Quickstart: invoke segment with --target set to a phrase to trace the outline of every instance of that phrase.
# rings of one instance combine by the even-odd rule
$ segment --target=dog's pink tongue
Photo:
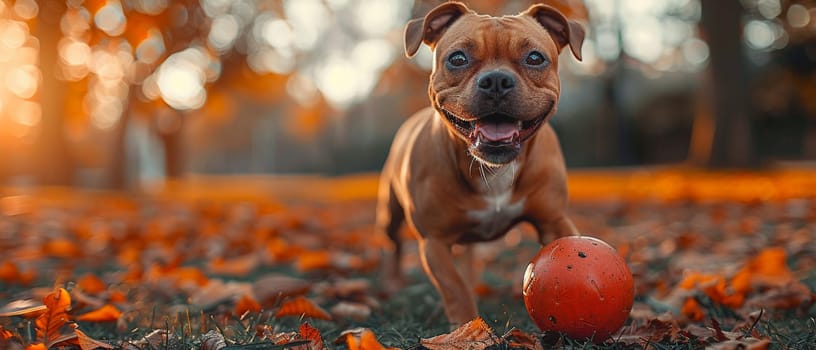
[[[500,141],[512,140],[513,138],[518,136],[519,131],[516,123],[506,123],[484,122],[477,122],[475,130],[477,133],[481,134],[484,139],[495,142]]]

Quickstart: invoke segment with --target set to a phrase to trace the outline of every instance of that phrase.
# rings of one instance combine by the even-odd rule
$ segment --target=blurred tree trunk
[[[163,147],[165,174],[166,178],[171,179],[176,179],[180,177],[184,174],[186,169],[185,164],[183,134],[185,117],[184,112],[169,108],[156,120],[156,131],[161,141]]]
[[[694,163],[711,167],[750,167],[756,165],[757,159],[753,150],[748,103],[749,91],[745,59],[742,48],[742,17],[744,10],[738,0],[701,0],[702,9],[701,28],[710,50],[710,58],[702,110],[697,113],[689,156],[689,160]]]
[[[36,146],[35,172],[40,184],[49,185],[69,185],[73,183],[73,164],[65,137],[64,124],[65,103],[67,87],[65,82],[58,78],[59,69],[58,54],[58,43],[62,36],[60,25],[60,19],[66,9],[65,2],[60,0],[40,1],[40,8],[34,33],[39,40],[40,47],[39,54],[39,64],[42,74],[42,82],[39,92],[42,115],[39,133]]]

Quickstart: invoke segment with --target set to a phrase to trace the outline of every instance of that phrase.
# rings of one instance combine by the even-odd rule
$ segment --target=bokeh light
[[[796,28],[801,28],[806,27],[810,23],[811,19],[811,15],[809,10],[804,6],[800,4],[794,4],[789,7],[786,15],[788,23],[791,27]]]
[[[162,98],[167,104],[174,108],[182,110],[201,108],[206,100],[206,90],[203,88],[206,80],[203,64],[206,59],[198,49],[191,48],[172,55],[162,64],[157,72],[156,83]]]
[[[110,0],[95,14],[94,19],[95,26],[111,36],[117,36],[122,34],[126,27],[126,20],[121,3],[116,0]]]

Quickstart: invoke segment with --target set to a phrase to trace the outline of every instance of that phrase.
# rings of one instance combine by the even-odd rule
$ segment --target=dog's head
[[[411,20],[405,29],[405,54],[412,58],[423,42],[433,50],[434,60],[429,89],[432,105],[444,118],[452,133],[466,142],[472,156],[488,166],[499,166],[509,163],[519,154],[524,141],[530,138],[549,117],[555,113],[560,93],[560,81],[558,75],[558,55],[564,47],[569,46],[574,56],[580,60],[584,31],[580,24],[569,20],[557,10],[547,5],[535,5],[515,16],[494,17],[477,14],[460,2],[447,2],[433,9],[423,18]]]

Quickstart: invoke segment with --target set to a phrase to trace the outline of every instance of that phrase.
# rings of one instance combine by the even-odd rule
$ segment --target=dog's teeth
[[[517,127],[518,129],[522,129],[523,125],[523,122],[521,121],[517,121]]]

